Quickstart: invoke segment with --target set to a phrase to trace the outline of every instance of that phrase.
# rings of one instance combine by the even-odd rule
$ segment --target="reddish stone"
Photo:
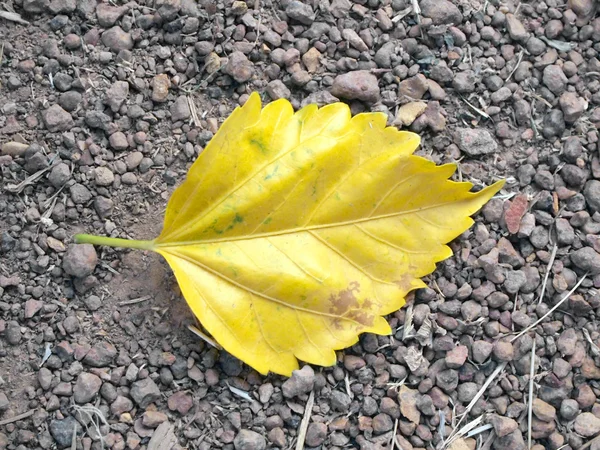
[[[505,220],[507,227],[508,231],[512,234],[516,234],[519,230],[521,220],[527,210],[528,204],[527,196],[523,194],[515,197],[508,208],[505,212]]]

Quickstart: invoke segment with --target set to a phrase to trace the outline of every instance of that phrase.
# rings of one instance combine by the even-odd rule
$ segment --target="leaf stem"
[[[77,234],[75,237],[75,242],[79,244],[86,243],[97,245],[101,245],[120,248],[129,248],[147,250],[153,250],[155,246],[154,241],[137,240],[133,240],[117,238],[113,238],[93,235],[85,234]]]

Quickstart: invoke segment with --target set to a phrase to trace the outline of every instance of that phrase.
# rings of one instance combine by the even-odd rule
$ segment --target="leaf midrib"
[[[264,238],[312,231],[317,230],[354,225],[366,222],[378,220],[410,214],[413,214],[444,206],[455,202],[445,202],[425,207],[402,211],[393,213],[374,216],[341,222],[300,227],[279,231],[240,236],[230,237],[215,239],[203,239],[188,241],[177,241],[160,243],[155,241],[155,247],[162,249],[170,247],[188,246],[192,245],[217,243],[224,242],[233,242],[247,240]]]

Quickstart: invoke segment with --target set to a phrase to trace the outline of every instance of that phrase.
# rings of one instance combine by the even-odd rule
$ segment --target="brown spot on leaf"
[[[356,295],[360,292],[360,284],[357,282],[351,282],[346,289],[340,291],[336,294],[332,294],[329,299],[331,303],[330,312],[331,313],[344,319],[341,319],[336,319],[332,322],[335,328],[340,329],[344,326],[342,321],[345,319],[354,321],[366,327],[372,326],[374,322],[374,316],[368,309],[373,306],[373,302],[367,299],[361,304]]]
[[[339,316],[344,316],[353,306],[357,306],[359,302],[355,295],[355,291],[356,293],[360,292],[360,284],[357,282],[351,282],[346,289],[342,290],[337,294],[332,294],[329,299],[332,305],[329,312]]]

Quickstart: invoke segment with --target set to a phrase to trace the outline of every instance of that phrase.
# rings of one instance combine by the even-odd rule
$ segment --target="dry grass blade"
[[[463,431],[467,425],[458,431],[456,431],[462,422],[465,417],[466,417],[473,407],[482,396],[493,381],[504,369],[506,366],[506,361],[497,367],[488,378],[482,386],[475,396],[467,406],[464,412],[458,422],[454,427],[454,429],[447,441],[447,445],[450,445],[455,439],[461,435],[460,432],[467,433],[472,428],[470,428],[463,432]],[[473,427],[479,424],[477,423]]]
[[[398,419],[395,419],[395,423],[394,425],[392,437],[391,439],[390,450],[394,450],[395,443],[396,439],[396,435],[399,421]]]
[[[539,299],[538,300],[538,304],[540,304],[543,300],[548,280],[549,276],[551,270],[556,256],[557,250],[558,248],[556,244],[555,244],[552,250],[550,258],[548,264],[547,269],[545,274]]]
[[[249,393],[245,391],[232,386],[227,383],[227,385],[230,391],[235,395],[248,401],[252,402],[253,400]]]
[[[188,329],[199,337],[207,343],[217,349],[222,350],[222,347],[214,340],[201,331],[197,328],[189,324]]]
[[[551,314],[562,305],[562,303],[568,299],[579,287],[586,278],[588,274],[585,274],[569,292],[553,307],[543,316],[534,323],[523,330],[509,341],[513,342],[521,336],[529,331],[534,328]]]
[[[514,68],[509,75],[507,79],[507,82],[511,79],[514,74],[519,67],[521,62],[524,55],[524,51],[522,49],[519,54],[517,62]]]
[[[52,169],[52,166],[49,166],[31,175],[16,185],[12,184],[5,184],[5,190],[12,193],[19,193],[27,186],[33,184],[43,175],[47,172]]]
[[[29,22],[23,19],[22,18],[20,14],[14,12],[4,11],[0,11],[0,18],[17,23],[24,25],[29,25]]]
[[[22,420],[31,416],[35,413],[35,412],[34,408],[22,414],[15,416],[11,418],[3,419],[5,420],[0,421],[0,426],[6,425],[17,421]]]
[[[312,408],[314,404],[314,391],[311,391],[305,409],[304,416],[300,425],[298,433],[298,441],[297,439],[295,450],[303,450],[307,431],[311,416],[312,412]]]
[[[531,353],[530,373],[529,388],[529,393],[528,416],[528,448],[531,448],[532,444],[532,412],[533,392],[534,386],[535,364],[535,354],[536,342],[534,338]]]
[[[135,304],[151,299],[152,297],[151,295],[147,295],[145,296],[139,297],[134,299],[123,301],[119,303],[119,306],[130,305]]]

